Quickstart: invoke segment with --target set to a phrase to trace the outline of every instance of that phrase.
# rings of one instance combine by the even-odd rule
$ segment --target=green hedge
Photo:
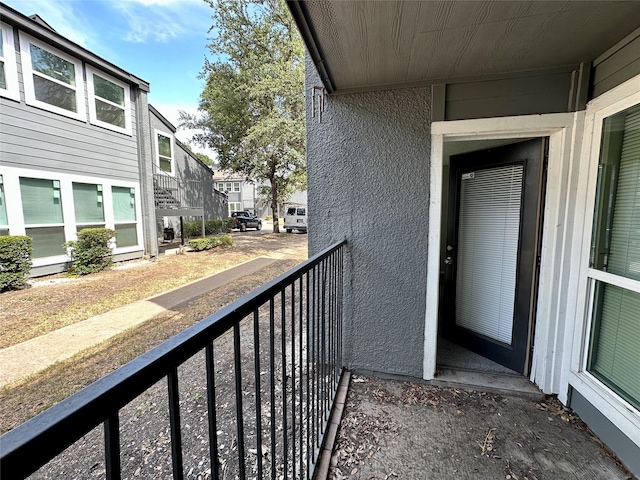
[[[192,239],[188,241],[188,245],[192,250],[197,251],[209,250],[218,246],[233,246],[233,240],[231,236],[227,234],[212,237],[204,238],[198,238]]]
[[[29,273],[32,265],[31,255],[32,253],[32,238],[25,236],[0,236],[0,291],[19,288],[25,285]]]
[[[230,232],[234,225],[234,218],[228,218],[224,220],[217,219],[205,221],[205,235],[216,235]],[[183,237],[188,238],[201,237],[202,223],[201,221],[188,221],[183,223],[184,232]]]
[[[105,228],[87,228],[79,231],[77,235],[78,240],[67,242],[67,246],[71,248],[71,263],[69,271],[76,275],[83,275],[97,272],[109,269],[113,263],[112,251],[110,245],[111,240],[118,234],[113,230]]]

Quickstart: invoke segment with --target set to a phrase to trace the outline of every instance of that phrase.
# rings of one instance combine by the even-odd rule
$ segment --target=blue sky
[[[204,0],[2,0],[5,4],[27,16],[37,13],[60,34],[118,66],[150,83],[149,101],[177,127],[178,109],[195,113],[203,82],[197,78],[202,69],[206,55],[212,9]],[[189,132],[178,132],[178,138],[184,140],[189,137]]]

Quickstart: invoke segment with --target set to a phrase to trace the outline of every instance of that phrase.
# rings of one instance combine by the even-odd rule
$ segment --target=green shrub
[[[71,248],[71,260],[70,272],[76,275],[83,275],[97,272],[109,269],[112,264],[113,259],[110,245],[111,241],[117,234],[114,230],[103,228],[87,228],[79,231],[77,235],[78,240],[67,242],[67,246]]]
[[[229,246],[233,245],[233,238],[229,235],[219,235],[214,237],[202,238],[198,238],[192,239],[188,241],[188,245],[192,250],[197,251],[209,250],[218,246]]]
[[[229,217],[225,219],[224,228],[225,228],[224,232],[226,233],[231,232],[231,231],[235,226],[235,218],[231,217]]]
[[[182,234],[183,238],[190,238],[202,236],[201,229],[201,221],[185,221],[182,226],[183,230]]]
[[[24,286],[32,265],[31,255],[32,253],[32,238],[25,236],[0,236],[0,291],[19,288]]]
[[[205,221],[205,235],[216,235],[231,231],[235,221],[232,217],[224,220],[218,219],[209,220]],[[183,222],[184,238],[193,238],[202,236],[202,223],[199,219],[195,221],[189,221]]]

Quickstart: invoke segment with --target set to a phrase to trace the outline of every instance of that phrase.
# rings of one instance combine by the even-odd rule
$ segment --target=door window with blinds
[[[603,125],[590,260],[589,276],[592,289],[591,330],[587,364],[588,371],[636,408],[640,409],[640,144],[640,104],[605,119]]]

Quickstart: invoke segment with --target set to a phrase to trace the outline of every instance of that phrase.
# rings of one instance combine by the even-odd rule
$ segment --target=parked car
[[[287,233],[292,233],[293,230],[298,230],[305,233],[307,232],[307,208],[304,206],[289,206],[286,210],[284,222],[284,227]]]
[[[261,220],[254,215],[247,211],[233,211],[230,216],[235,219],[234,229],[235,228],[239,229],[242,232],[247,230],[247,228],[254,228],[257,230],[261,230],[262,226]]]

